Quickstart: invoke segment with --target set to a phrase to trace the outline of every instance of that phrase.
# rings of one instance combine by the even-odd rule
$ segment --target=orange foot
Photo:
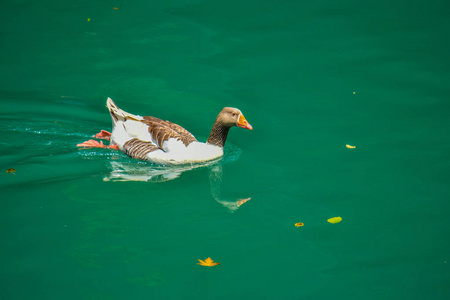
[[[93,136],[94,138],[110,140],[111,136],[111,133],[107,131],[103,130],[100,130],[102,131],[97,134]]]
[[[78,146],[76,147],[91,148],[104,148],[120,150],[119,149],[117,145],[104,145],[102,141],[99,142],[94,140],[89,140],[84,142],[76,145]]]

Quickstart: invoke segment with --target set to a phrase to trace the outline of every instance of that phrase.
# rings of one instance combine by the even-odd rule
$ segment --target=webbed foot
[[[100,130],[102,131],[93,136],[94,138],[110,140],[111,136],[111,133],[107,131],[103,130]]]
[[[76,145],[78,146],[76,147],[91,148],[105,148],[119,150],[118,146],[116,145],[104,145],[102,141],[99,142],[95,140],[89,140],[84,142]]]

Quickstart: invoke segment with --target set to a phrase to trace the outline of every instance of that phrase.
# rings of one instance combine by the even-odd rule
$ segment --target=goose
[[[131,157],[136,159],[143,160],[165,165],[175,165],[205,162],[217,159],[223,156],[223,150],[228,134],[230,128],[235,126],[251,130],[253,129],[240,110],[236,108],[226,107],[218,114],[208,139],[206,143],[200,142],[188,131],[179,125],[174,123],[150,116],[144,116],[144,117],[126,112],[118,107],[111,98],[108,98],[106,105],[111,115],[112,121],[112,133],[104,130],[93,136],[96,138],[110,140],[110,145],[105,145],[101,142],[92,139],[76,146],[80,147],[89,148],[95,147],[116,149],[121,151]]]

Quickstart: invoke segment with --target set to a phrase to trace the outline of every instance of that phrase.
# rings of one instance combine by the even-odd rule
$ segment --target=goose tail
[[[142,117],[128,113],[118,107],[111,98],[108,97],[106,105],[111,115],[113,125],[113,129],[119,120],[123,122],[128,119],[136,120],[140,120],[143,118]]]

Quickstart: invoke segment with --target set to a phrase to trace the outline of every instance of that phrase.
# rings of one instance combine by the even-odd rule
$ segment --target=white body
[[[113,128],[111,138],[111,144],[117,145],[121,151],[125,152],[124,148],[124,144],[129,141],[136,138],[145,142],[151,142],[161,148],[146,154],[146,160],[161,164],[183,164],[203,162],[216,159],[223,156],[223,148],[218,146],[200,142],[192,142],[187,146],[181,141],[174,138],[164,141],[162,145],[158,145],[157,141],[154,139],[148,129],[148,125],[142,123],[143,117],[130,114],[120,109],[108,98],[107,106],[119,120],[116,121],[113,116]]]

